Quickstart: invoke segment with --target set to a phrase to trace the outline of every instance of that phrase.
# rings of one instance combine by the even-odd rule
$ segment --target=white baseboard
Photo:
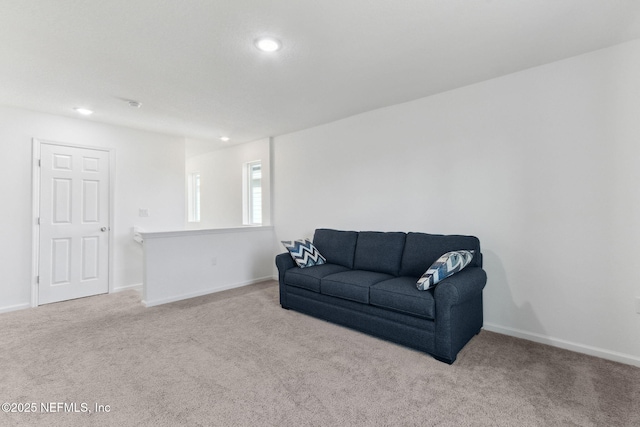
[[[151,307],[164,304],[205,295],[222,291],[241,287],[263,282],[268,280],[272,280],[272,276],[265,276],[265,277],[253,279],[248,281],[238,283],[220,286],[201,291],[178,295],[171,297],[148,301],[143,300],[141,303],[147,307]]]
[[[23,303],[25,304],[20,304],[9,306],[4,307],[0,307],[0,313],[10,312],[25,309],[32,307],[30,303]],[[116,287],[115,286],[111,292],[114,293],[120,292],[128,290],[134,290],[142,292],[142,283],[138,283],[140,284],[135,284],[123,286]]]
[[[494,332],[527,340],[556,347],[601,358],[617,362],[640,367],[640,358],[631,355],[595,347],[568,341],[521,330],[497,325],[485,322],[483,328],[488,331]]]
[[[28,303],[22,303],[24,304],[19,304],[10,306],[0,307],[0,313],[3,313],[15,311],[31,308],[31,305]]]
[[[143,286],[142,282],[137,284],[134,284],[122,286],[117,286],[113,288],[112,292],[115,293],[130,290],[134,290],[140,292],[142,292]]]

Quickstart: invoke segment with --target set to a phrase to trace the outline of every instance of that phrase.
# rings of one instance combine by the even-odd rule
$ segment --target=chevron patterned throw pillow
[[[293,241],[282,241],[282,243],[289,252],[296,263],[300,268],[311,267],[311,266],[325,264],[326,260],[319,252],[315,246],[307,239],[300,239]]]
[[[449,252],[444,254],[437,260],[429,268],[421,277],[417,283],[418,290],[427,290],[433,288],[437,283],[454,274],[460,271],[470,263],[473,258],[475,250],[460,250]]]

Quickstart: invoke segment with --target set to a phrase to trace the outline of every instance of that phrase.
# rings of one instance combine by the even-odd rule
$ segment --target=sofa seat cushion
[[[367,304],[369,303],[369,288],[373,285],[379,282],[391,279],[393,276],[387,274],[360,270],[351,270],[329,275],[322,279],[320,285],[320,293],[323,294]],[[415,279],[414,281],[414,290],[415,288]]]
[[[348,270],[347,268],[339,265],[326,263],[326,264],[303,268],[292,268],[286,271],[284,279],[284,283],[287,285],[303,288],[319,293],[320,291],[320,281],[323,277]]]
[[[370,289],[370,304],[378,307],[390,309],[409,314],[429,319],[435,319],[435,304],[433,294],[433,290],[421,291],[416,288],[416,279],[413,277],[399,277],[374,284]]]

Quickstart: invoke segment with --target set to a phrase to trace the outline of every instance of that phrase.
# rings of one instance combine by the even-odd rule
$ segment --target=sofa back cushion
[[[353,269],[356,244],[358,233],[353,231],[341,231],[321,228],[316,230],[314,236],[313,244],[328,263],[340,265],[348,268]]]
[[[472,267],[482,267],[482,256],[480,252],[480,244],[478,239],[473,236],[451,235],[438,235],[422,233],[408,233],[406,239],[399,276],[419,277],[441,256],[447,252],[459,250],[474,250],[475,254],[467,268]]]
[[[397,276],[400,269],[406,234],[401,232],[372,232],[360,232],[358,235],[355,256],[354,269],[371,271],[389,274]]]

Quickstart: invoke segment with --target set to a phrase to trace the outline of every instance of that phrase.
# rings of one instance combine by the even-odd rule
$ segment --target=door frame
[[[108,152],[109,156],[109,210],[108,233],[109,242],[108,259],[108,293],[113,293],[114,289],[113,279],[114,239],[114,214],[115,174],[115,149],[101,147],[59,142],[36,138],[32,138],[32,261],[31,294],[31,307],[37,307],[39,304],[38,297],[39,285],[38,281],[39,273],[40,239],[40,227],[38,221],[40,214],[40,202],[41,172],[40,168],[41,150],[42,144],[46,144],[53,145],[84,149],[88,149]]]

